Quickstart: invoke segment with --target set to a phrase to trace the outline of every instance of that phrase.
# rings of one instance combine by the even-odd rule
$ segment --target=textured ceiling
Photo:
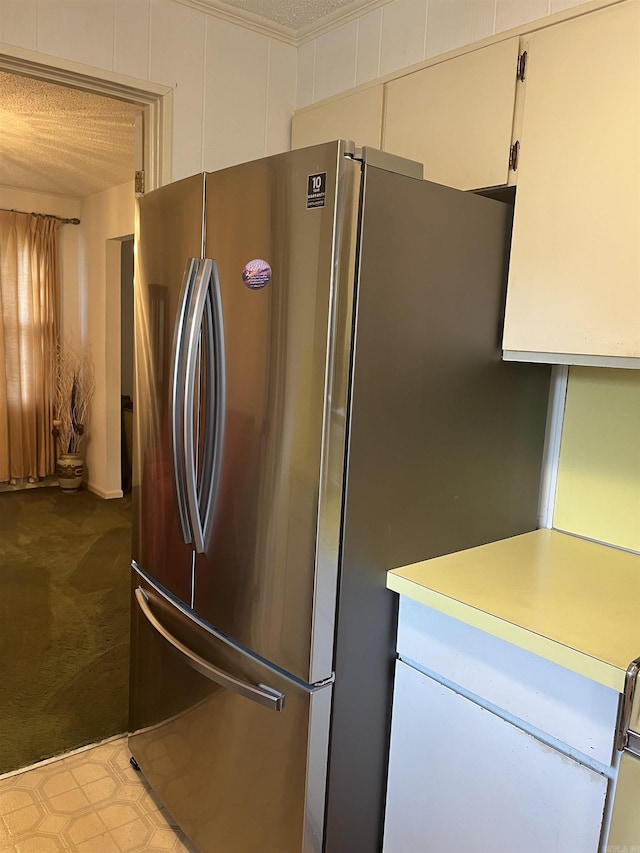
[[[208,4],[213,8],[227,6],[262,17],[295,31],[315,23],[339,10],[350,10],[370,4],[370,0],[224,0],[220,2],[209,0]]]
[[[81,198],[133,179],[135,130],[134,119],[136,108],[130,104],[38,80],[0,72],[0,186],[13,187],[75,198]]]

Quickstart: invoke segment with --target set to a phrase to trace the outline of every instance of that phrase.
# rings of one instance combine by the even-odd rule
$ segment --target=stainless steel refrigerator
[[[388,568],[535,529],[549,380],[546,366],[504,363],[499,350],[512,210],[507,204],[423,181],[418,164],[339,141],[275,156],[171,184],[140,199],[136,239],[136,382],[130,750],[169,812],[202,853],[376,852],[381,846],[391,705],[397,600],[384,586]]]

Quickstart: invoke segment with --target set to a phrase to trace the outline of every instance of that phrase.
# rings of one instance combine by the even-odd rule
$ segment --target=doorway
[[[0,658],[8,662],[0,687],[0,729],[7,734],[0,746],[0,775],[126,730],[127,715],[130,530],[130,500],[103,500],[86,490],[70,497],[54,489],[39,489],[24,493],[0,494],[4,521],[0,535],[0,625]],[[84,287],[78,286],[66,302],[67,316],[87,316],[81,300],[93,300],[94,319],[100,316],[104,332],[94,346],[103,376],[101,429],[106,445],[113,408],[117,427],[107,453],[115,453],[115,465],[120,475],[121,362],[124,358],[122,338],[125,252],[132,256],[132,227],[122,229],[110,219],[110,206],[92,202],[82,213],[82,226],[67,226],[68,273],[80,286],[82,250],[72,245],[81,241],[93,251]],[[49,82],[73,90],[95,93],[133,105],[146,117],[139,157],[145,169],[148,189],[168,181],[170,90],[143,83],[139,89],[87,68],[16,50],[16,55],[0,54],[0,71]],[[48,213],[42,195],[33,194],[24,210]],[[116,291],[108,289],[112,250],[116,272]],[[119,478],[117,492],[100,497],[116,497],[122,493]],[[8,207],[18,208],[5,194]],[[111,335],[116,335],[115,349],[111,347]],[[117,365],[115,378],[109,372]]]
[[[171,110],[171,90],[143,81],[138,85],[124,84],[120,76],[16,49],[5,48],[0,55],[0,75],[12,75],[24,83],[36,81],[56,91],[126,106],[135,116],[135,136],[131,166],[119,182],[133,180],[135,170],[143,175],[148,190],[169,180],[170,138],[168,120]],[[92,408],[93,428],[85,443],[85,471],[88,476],[88,487],[105,499],[122,495],[120,477],[120,384],[118,376],[109,381],[110,361],[114,354],[112,330],[104,327],[105,314],[110,312],[112,293],[104,279],[96,285],[96,278],[110,261],[96,240],[96,227],[93,221],[86,229],[82,226],[72,238],[90,240],[88,251],[95,253],[92,268],[84,274],[85,281],[71,282],[70,290],[86,288],[88,296],[62,293],[61,333],[64,338],[68,331],[77,338],[90,338],[96,364],[96,391]],[[0,206],[19,208],[18,204],[2,202],[6,187],[25,186],[25,180],[50,178],[52,172],[59,169],[65,181],[73,169],[87,181],[90,176],[97,178],[110,168],[119,151],[114,145],[114,127],[108,114],[98,115],[94,126],[75,128],[72,123],[65,127],[65,137],[58,142],[46,136],[60,131],[55,119],[56,102],[31,109],[29,121],[39,120],[38,130],[46,138],[32,146],[42,154],[38,168],[32,167],[28,145],[15,156],[5,158],[5,162],[19,162],[23,170],[21,185],[6,180],[0,169]],[[104,212],[97,211],[98,227],[109,227],[102,239],[118,238],[133,230],[133,200],[131,196],[129,222],[121,232],[114,221],[105,222],[114,204],[109,201]],[[96,150],[105,156],[93,161],[87,155],[85,139],[98,137]],[[99,331],[90,327],[86,314],[101,301],[106,308],[100,317],[93,317]],[[65,282],[77,274],[78,261],[73,261],[65,272]],[[72,226],[65,226],[65,249],[71,241]],[[19,121],[12,138],[19,142],[23,137]],[[64,194],[64,182],[52,185],[54,193]],[[121,317],[110,318],[118,329]],[[11,129],[10,122],[2,121],[6,131]],[[42,193],[42,186],[28,187]],[[35,199],[32,203],[39,212],[41,208]],[[11,133],[3,133],[5,144]]]

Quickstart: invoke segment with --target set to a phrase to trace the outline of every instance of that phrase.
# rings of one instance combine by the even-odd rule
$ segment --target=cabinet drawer
[[[401,595],[398,640],[398,652],[400,656],[480,697],[488,703],[536,728],[605,765],[610,765],[613,753],[619,694],[612,690],[534,654],[405,597]]]
[[[566,853],[570,851],[597,853],[608,779],[540,742],[518,728],[399,661],[396,667],[396,683],[393,712],[384,847],[384,853],[458,853],[463,850],[469,853]]]

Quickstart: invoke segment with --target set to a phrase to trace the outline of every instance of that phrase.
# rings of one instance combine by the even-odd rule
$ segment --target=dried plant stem
[[[53,432],[62,453],[78,453],[81,443],[87,432],[90,405],[95,387],[93,363],[88,350],[84,347],[73,344],[65,344],[57,346],[56,357],[55,388],[55,415]]]

